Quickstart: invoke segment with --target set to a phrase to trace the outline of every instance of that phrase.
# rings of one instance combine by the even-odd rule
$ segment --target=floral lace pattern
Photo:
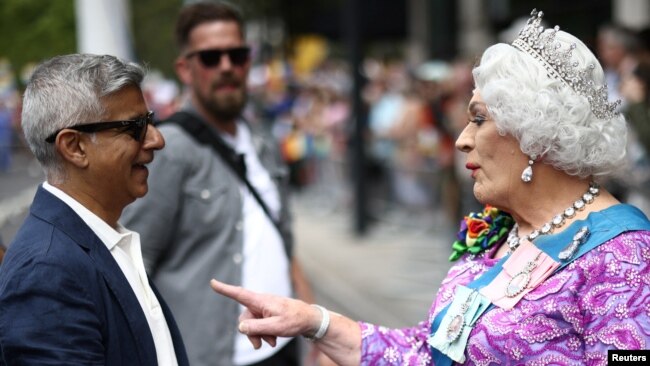
[[[514,364],[529,365],[607,365],[607,349],[650,349],[650,231],[624,232],[576,260],[529,293],[511,310],[495,308],[481,317],[472,330],[466,351],[466,365]],[[437,313],[452,301],[455,287],[459,284],[466,285],[497,263],[492,257],[495,247],[487,255],[471,258],[467,254],[450,269],[429,312],[428,319],[411,328],[391,329],[361,322],[362,336],[362,365],[431,365],[432,361],[426,340],[429,334],[431,322]]]

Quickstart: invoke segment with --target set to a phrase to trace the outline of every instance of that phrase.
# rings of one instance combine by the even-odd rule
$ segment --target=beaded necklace
[[[520,244],[525,239],[531,241],[540,236],[552,233],[556,229],[562,227],[566,222],[566,220],[574,217],[578,211],[582,211],[587,205],[592,203],[600,191],[598,184],[594,182],[590,182],[590,185],[587,191],[577,200],[571,206],[567,208],[561,213],[554,216],[551,221],[545,223],[538,229],[523,237],[519,237],[518,232],[518,224],[515,223],[508,235],[507,242],[510,252],[513,252]]]

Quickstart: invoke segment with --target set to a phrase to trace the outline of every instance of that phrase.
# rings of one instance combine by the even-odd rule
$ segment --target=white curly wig
[[[522,152],[530,156],[542,157],[544,162],[571,175],[582,177],[611,175],[617,172],[624,164],[627,131],[624,117],[619,114],[610,119],[599,119],[592,112],[588,99],[578,94],[560,80],[549,77],[543,65],[530,55],[507,44],[497,44],[490,47],[484,52],[479,65],[472,71],[476,85],[501,135],[510,134],[519,141]],[[592,63],[595,67],[591,76],[596,85],[604,85],[604,74],[602,68],[594,55],[580,40],[565,32],[558,31],[555,39],[565,49],[575,43],[572,61],[577,61],[582,69]]]

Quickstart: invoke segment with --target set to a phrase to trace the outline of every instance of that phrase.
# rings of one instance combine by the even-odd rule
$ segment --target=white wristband
[[[323,338],[327,331],[329,327],[330,321],[330,316],[329,311],[320,305],[312,304],[312,306],[318,309],[321,313],[322,317],[320,325],[316,333],[312,336],[303,336],[308,340],[313,341],[317,341]]]

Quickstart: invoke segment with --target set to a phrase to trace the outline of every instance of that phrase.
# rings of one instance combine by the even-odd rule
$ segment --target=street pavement
[[[366,235],[358,236],[353,231],[352,208],[337,198],[347,195],[322,194],[323,190],[307,189],[295,194],[292,201],[296,242],[295,251],[312,286],[318,303],[328,308],[357,320],[361,320],[392,327],[403,327],[413,325],[424,319],[442,279],[450,266],[447,260],[453,235],[453,228],[441,213],[420,211],[414,212],[396,209],[382,215],[371,227]],[[0,173],[0,235],[6,245],[10,241],[25,216],[38,184],[44,180],[42,170],[27,151],[18,149],[14,155],[14,161],[9,171]]]
[[[427,313],[441,281],[450,267],[448,260],[453,232],[441,214],[395,212],[374,224],[365,236],[359,237],[352,230],[352,210],[342,208],[323,212],[323,202],[327,197],[320,198],[304,193],[293,199],[294,225],[296,240],[296,253],[312,285],[318,302],[329,309],[355,319],[397,328],[414,325],[427,318]]]

